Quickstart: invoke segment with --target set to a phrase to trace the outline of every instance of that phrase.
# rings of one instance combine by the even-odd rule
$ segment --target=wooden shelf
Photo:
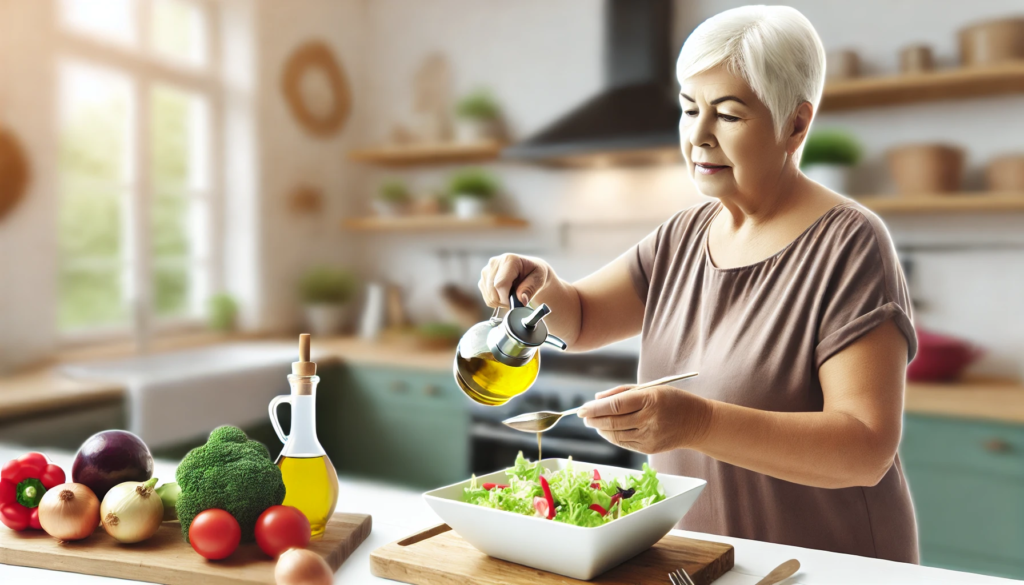
[[[491,215],[473,219],[462,219],[455,216],[438,214],[439,215],[416,215],[392,217],[385,217],[375,216],[345,220],[342,225],[347,229],[357,231],[397,231],[464,230],[524,228],[528,225],[527,221],[517,217],[498,215]]]
[[[955,193],[908,196],[899,195],[885,196],[857,197],[853,198],[866,207],[877,213],[888,214],[961,213],[1024,212],[1024,193],[966,192]]]
[[[825,86],[819,108],[823,111],[836,111],[881,106],[977,97],[1024,92],[1024,62],[1013,62],[995,66],[951,69],[919,74],[860,78],[829,83]]]
[[[400,146],[384,146],[350,151],[347,156],[354,161],[382,166],[397,167],[420,165],[471,163],[496,160],[505,144],[493,141],[476,144],[442,143],[438,144],[415,144]]]

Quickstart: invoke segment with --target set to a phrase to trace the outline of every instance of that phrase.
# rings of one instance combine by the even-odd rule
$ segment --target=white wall
[[[9,128],[21,143],[31,166],[31,181],[23,200],[8,216],[0,221],[0,370],[36,360],[46,355],[54,343],[56,259],[56,198],[54,192],[54,152],[53,103],[54,69],[49,59],[51,38],[47,33],[52,23],[48,1],[20,2],[1,0],[0,5],[0,125]]]
[[[324,40],[331,48],[355,92],[362,86],[366,16],[364,2],[357,0],[303,0],[299,2],[257,2],[257,89],[259,164],[259,271],[260,297],[258,327],[265,330],[285,330],[297,328],[302,320],[297,294],[297,282],[305,270],[317,264],[348,265],[354,255],[351,241],[339,226],[355,194],[355,176],[361,170],[346,161],[345,153],[361,144],[359,125],[366,115],[367,103],[356,95],[348,122],[341,132],[327,140],[308,135],[295,121],[283,97],[281,86],[283,67],[293,51],[309,40]],[[304,184],[319,188],[323,195],[323,207],[318,213],[303,215],[289,212],[287,197],[292,190]]]

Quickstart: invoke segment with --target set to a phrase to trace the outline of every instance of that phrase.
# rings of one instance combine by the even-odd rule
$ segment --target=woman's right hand
[[[525,305],[549,284],[556,281],[557,277],[549,264],[539,258],[509,254],[504,254],[490,259],[487,265],[483,268],[478,286],[487,306],[509,308],[510,289],[513,283],[517,283],[517,296]]]

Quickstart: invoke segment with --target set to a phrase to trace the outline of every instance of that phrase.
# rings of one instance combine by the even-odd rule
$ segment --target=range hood
[[[605,0],[605,49],[606,89],[531,137],[502,151],[502,158],[557,166],[607,166],[674,163],[680,160],[678,130],[680,110],[670,62],[672,14],[670,0]]]

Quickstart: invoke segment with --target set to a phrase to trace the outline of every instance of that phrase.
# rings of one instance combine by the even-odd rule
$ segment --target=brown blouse
[[[714,266],[708,252],[707,235],[710,222],[722,208],[717,200],[680,211],[637,245],[629,255],[631,275],[638,295],[645,303],[638,382],[645,382],[675,373],[696,370],[701,374],[679,386],[707,398],[764,410],[784,412],[822,411],[824,399],[817,371],[826,360],[884,321],[892,319],[907,338],[911,360],[917,347],[906,283],[886,228],[876,216],[855,202],[846,202],[829,210],[783,250],[763,261],[744,267],[721,269]],[[692,450],[678,450],[651,456],[651,465],[661,472],[704,478],[708,486],[678,527],[690,530],[913,563],[918,563],[917,531],[910,494],[898,457],[877,486],[828,489],[800,485],[727,464]]]

